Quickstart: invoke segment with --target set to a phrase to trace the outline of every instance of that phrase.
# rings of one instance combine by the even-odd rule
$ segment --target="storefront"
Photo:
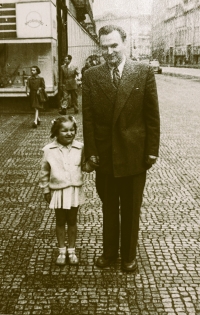
[[[185,59],[186,51],[182,48],[178,48],[176,49],[175,49],[174,64],[175,66],[184,65],[185,61]]]
[[[26,96],[26,84],[27,78],[30,74],[30,70],[31,66],[36,65],[41,69],[41,75],[45,78],[46,88],[49,96],[54,96],[58,90],[58,59],[57,36],[56,0],[52,1],[38,2],[32,1],[27,1],[11,3],[7,1],[3,1],[0,8],[1,17],[0,40],[0,97],[13,96]]]
[[[200,64],[200,46],[195,46],[193,49],[193,64]]]

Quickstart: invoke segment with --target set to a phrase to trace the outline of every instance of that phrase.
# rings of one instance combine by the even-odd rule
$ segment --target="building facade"
[[[47,94],[54,97],[59,94],[59,86],[60,68],[64,58],[69,52],[73,57],[73,61],[81,70],[87,57],[96,53],[99,47],[95,32],[95,26],[93,18],[92,9],[93,0],[1,0],[0,7],[0,97],[16,97],[14,96],[26,97],[26,87],[27,77],[31,74],[30,70],[32,65],[37,65],[41,70],[41,74],[45,79]]]
[[[98,37],[97,38],[95,23],[93,17],[93,4],[94,0],[66,0],[67,14],[66,18],[67,28],[67,42],[68,54],[72,55],[73,59],[73,63],[77,65],[80,70],[83,67],[88,56],[98,54],[99,50]]]
[[[141,13],[138,17],[138,25],[139,29],[138,32],[137,49],[138,53],[138,57],[140,60],[149,59],[151,58],[151,15],[147,14],[145,15],[141,15]]]
[[[200,63],[200,0],[153,0],[152,19],[152,55],[161,62],[176,66],[187,65],[193,65],[198,67]]]

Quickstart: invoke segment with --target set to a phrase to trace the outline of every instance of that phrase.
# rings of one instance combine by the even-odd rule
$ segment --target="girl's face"
[[[74,123],[70,121],[66,121],[68,122],[62,122],[61,125],[60,129],[59,129],[57,137],[57,141],[61,144],[66,146],[67,145],[71,143],[75,137],[75,130]]]

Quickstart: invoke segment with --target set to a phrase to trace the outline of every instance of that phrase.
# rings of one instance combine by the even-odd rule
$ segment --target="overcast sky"
[[[134,6],[135,0],[95,0],[93,4],[94,14],[94,16],[98,16],[104,14],[102,13],[110,11],[109,12],[115,11],[117,10],[119,12],[130,12],[131,8],[135,7]],[[151,13],[151,8],[152,0],[138,0],[138,4],[140,11],[140,13],[142,13],[146,14]],[[163,0],[159,0],[161,1]]]

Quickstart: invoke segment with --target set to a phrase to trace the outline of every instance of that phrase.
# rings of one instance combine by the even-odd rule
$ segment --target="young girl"
[[[37,127],[40,123],[39,110],[42,109],[43,109],[43,104],[39,102],[38,95],[38,90],[41,89],[45,89],[45,83],[44,78],[39,76],[39,75],[41,72],[38,66],[32,66],[31,69],[31,75],[28,79],[27,84],[27,96],[30,96],[31,107],[35,109],[35,117],[34,121],[32,125],[33,128],[37,128]]]
[[[50,209],[55,209],[56,221],[56,234],[59,247],[59,255],[55,264],[62,265],[66,264],[66,257],[70,265],[77,265],[79,262],[75,252],[75,246],[77,231],[77,214],[79,206],[83,203],[84,196],[82,187],[83,183],[82,170],[88,172],[93,171],[89,163],[85,163],[83,148],[83,143],[79,142],[74,139],[77,131],[77,126],[75,118],[72,116],[62,116],[53,121],[53,124],[51,128],[51,138],[56,138],[53,142],[47,145],[43,149],[44,154],[41,165],[40,182],[40,186],[43,190],[45,199],[49,204]],[[66,249],[65,242],[65,226],[66,222],[68,226],[68,249]]]

